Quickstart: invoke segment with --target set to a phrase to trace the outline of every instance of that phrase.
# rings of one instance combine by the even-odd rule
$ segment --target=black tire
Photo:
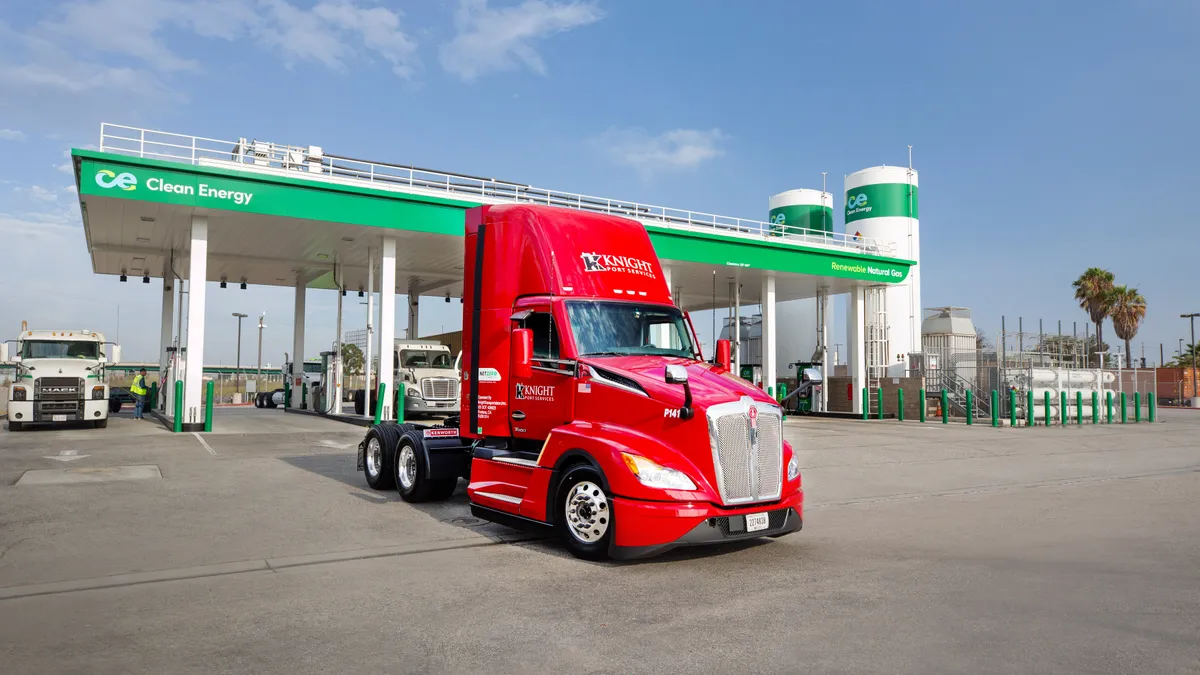
[[[94,427],[100,429],[107,428],[108,422],[108,418],[104,418],[106,419],[94,420]]]
[[[366,408],[366,392],[363,390],[355,390],[353,393],[353,403],[355,414],[364,416]]]
[[[122,400],[114,398],[110,398],[108,407],[110,415],[111,414],[119,413],[122,407]]]
[[[254,396],[254,408],[261,408],[261,394],[257,392]]]
[[[432,501],[444,501],[450,498],[457,491],[458,485],[458,478],[452,478],[450,479],[444,479],[436,481],[437,487],[433,490]]]
[[[273,392],[264,395],[264,407],[271,409],[275,409],[279,406],[275,403],[274,396]]]
[[[23,430],[24,426],[22,422],[13,421],[9,421],[8,426],[10,432],[19,432]]]
[[[374,490],[387,490],[393,488],[395,483],[395,452],[399,431],[394,425],[375,425],[369,429],[365,441],[363,469],[368,485]]]
[[[609,552],[616,526],[611,507],[611,497],[603,489],[604,481],[602,475],[590,465],[580,464],[568,468],[561,479],[554,501],[554,523],[565,546],[576,557],[588,560],[604,560],[609,558]],[[572,510],[568,510],[568,499],[574,502]]]

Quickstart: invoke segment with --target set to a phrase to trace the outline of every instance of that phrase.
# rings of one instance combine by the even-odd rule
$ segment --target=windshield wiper
[[[601,352],[591,352],[583,354],[584,357],[591,356],[626,356],[631,354],[627,352],[603,351]]]

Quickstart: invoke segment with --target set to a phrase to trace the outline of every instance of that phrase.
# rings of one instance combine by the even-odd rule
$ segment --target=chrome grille
[[[782,481],[782,444],[781,421],[778,408],[769,404],[755,402],[744,396],[740,401],[712,406],[707,411],[718,488],[723,504],[736,504],[777,499],[781,495]],[[750,413],[752,406],[757,414],[756,422],[752,425]]]
[[[80,378],[64,377],[44,377],[38,379],[35,388],[35,400],[50,400],[71,401],[79,399],[83,390],[83,382]]]
[[[421,382],[422,397],[427,400],[449,400],[456,399],[458,394],[458,381],[453,378],[423,378]]]

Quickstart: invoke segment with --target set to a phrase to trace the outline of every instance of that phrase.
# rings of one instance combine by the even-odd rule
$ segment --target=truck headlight
[[[787,480],[790,481],[796,480],[800,475],[800,468],[798,460],[794,455],[788,463],[787,472]]]
[[[406,387],[406,396],[418,398],[422,398],[420,391],[418,389],[411,387]]]
[[[693,481],[680,471],[662,466],[642,456],[625,453],[621,453],[625,464],[644,486],[656,488],[693,491],[697,489]]]
[[[94,386],[92,389],[92,400],[100,400],[104,398],[104,386]]]
[[[15,386],[12,390],[12,401],[27,401],[27,391],[25,387],[19,386]]]

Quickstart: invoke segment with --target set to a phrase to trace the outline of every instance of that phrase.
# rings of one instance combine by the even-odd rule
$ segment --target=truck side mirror
[[[121,359],[121,346],[114,344],[110,348],[110,357],[109,362],[113,364],[119,363]]]
[[[0,343],[0,363],[4,363],[9,361],[9,350],[8,345],[5,341],[4,343]]]
[[[731,342],[725,338],[717,341],[716,358],[716,364],[727,371],[731,369]]]
[[[688,373],[685,367],[678,365],[667,365],[665,371],[665,382],[669,384],[680,384],[688,381]]]
[[[532,354],[533,338],[531,329],[513,329],[511,341],[511,360],[512,376],[519,378],[529,378],[532,374]]]

